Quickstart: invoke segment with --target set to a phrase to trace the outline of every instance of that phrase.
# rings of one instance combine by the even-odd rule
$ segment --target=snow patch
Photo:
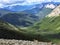
[[[57,7],[53,4],[48,4],[44,6],[47,8],[55,9],[53,8]]]

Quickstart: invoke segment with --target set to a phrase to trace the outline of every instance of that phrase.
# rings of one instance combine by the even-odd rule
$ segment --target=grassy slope
[[[36,39],[41,41],[53,41],[54,42],[60,41],[60,16],[57,17],[47,17],[35,24],[34,24],[34,26],[32,26],[27,29],[24,30],[22,30],[19,28],[12,25],[8,23],[4,23],[0,21],[0,28],[2,27],[3,30],[3,32],[6,32],[6,34],[9,34],[7,36],[9,35],[9,37],[6,37],[6,38],[9,38],[10,37],[10,38],[14,38],[14,39],[25,39],[25,40],[33,40]],[[8,30],[8,33],[5,31],[4,30]],[[3,35],[1,34],[1,30],[0,30],[0,35]],[[5,37],[6,35],[4,35]],[[11,30],[9,31],[9,30]],[[1,23],[2,23],[2,24]],[[11,31],[12,30],[12,31]],[[5,33],[4,33],[5,34]],[[12,36],[11,36],[12,35]],[[0,37],[1,37],[1,36]]]
[[[24,37],[23,33],[24,35],[24,31],[22,29],[18,28],[13,25],[10,24],[6,22],[3,22],[4,21],[0,20],[0,38],[11,39],[25,39],[21,37]]]
[[[30,35],[31,34],[27,34],[29,33],[28,30],[24,30],[14,26],[15,25],[12,25],[6,22],[4,22],[0,20],[0,38],[11,39],[15,39],[28,40],[33,40],[34,39],[32,34]],[[31,32],[30,31],[30,33],[31,33]]]
[[[37,34],[38,36],[38,34],[42,36],[44,38],[41,38],[42,40],[47,41],[51,41],[55,42],[60,41],[60,16],[56,17],[47,17],[42,20],[39,22],[35,24],[33,25],[35,26],[29,27],[30,32],[32,29],[33,33],[34,31],[36,35]]]

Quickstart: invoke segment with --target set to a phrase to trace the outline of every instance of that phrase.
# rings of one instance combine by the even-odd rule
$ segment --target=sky
[[[60,0],[0,0],[0,8],[11,6],[20,5],[24,6],[25,5],[31,5],[40,3],[45,2],[49,2],[53,1],[56,2],[60,2]]]

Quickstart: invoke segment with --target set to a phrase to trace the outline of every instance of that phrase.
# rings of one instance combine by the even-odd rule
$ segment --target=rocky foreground
[[[12,40],[4,39],[0,39],[0,45],[56,45],[58,44],[53,44],[50,42],[39,42],[35,40],[36,41],[31,41],[19,40]]]

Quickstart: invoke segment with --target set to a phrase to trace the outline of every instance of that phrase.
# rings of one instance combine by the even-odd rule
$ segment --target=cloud
[[[52,2],[50,1],[60,2],[60,0],[0,0],[0,8],[2,8],[10,6],[23,5],[24,6],[25,5],[29,5],[38,4],[44,2]]]
[[[2,8],[10,6],[10,7],[18,5],[23,5],[21,6],[27,5],[31,5],[35,4],[40,3],[45,0],[0,0],[0,8]]]
[[[45,2],[56,1],[54,2],[59,2],[60,0],[0,0],[0,3],[7,4],[12,4],[18,2],[16,3],[20,2],[21,4],[21,2],[26,4],[29,3],[27,4],[36,3]]]
[[[21,2],[25,0],[0,0],[0,3],[7,4],[16,3],[17,2]]]
[[[5,4],[9,4],[20,3],[22,5],[23,4],[27,5],[30,4],[34,3],[33,4],[42,2],[43,1],[45,0],[0,0],[0,3]],[[21,3],[22,1],[22,4]]]
[[[28,1],[30,0],[26,0],[27,3],[39,3],[43,1],[45,0],[32,0]]]

